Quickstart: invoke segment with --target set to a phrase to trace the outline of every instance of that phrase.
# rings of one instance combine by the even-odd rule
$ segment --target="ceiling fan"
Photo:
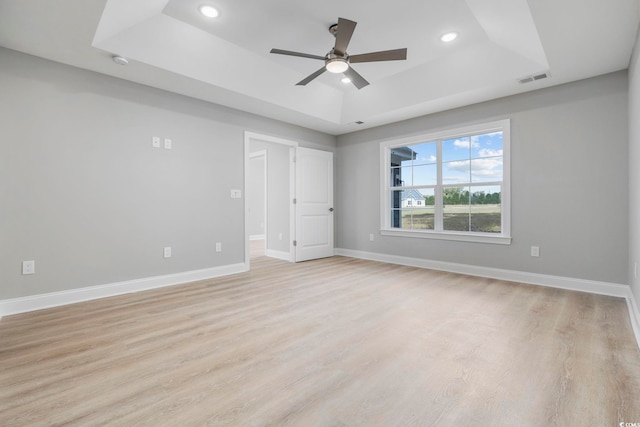
[[[343,73],[359,90],[368,85],[370,83],[351,67],[351,64],[356,63],[401,60],[406,60],[407,54],[406,48],[352,55],[347,54],[347,48],[357,24],[356,22],[343,18],[339,18],[338,23],[331,26],[329,30],[336,38],[335,44],[331,51],[324,56],[303,53],[279,49],[272,49],[270,53],[301,57],[315,59],[324,61],[325,65],[321,68],[296,84],[302,86],[306,85],[322,74],[326,71],[334,73]]]

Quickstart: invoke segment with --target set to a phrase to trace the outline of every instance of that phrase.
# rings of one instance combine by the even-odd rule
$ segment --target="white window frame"
[[[380,169],[381,173],[380,194],[380,217],[381,221],[380,230],[381,235],[404,237],[424,238],[459,241],[498,244],[507,245],[511,244],[510,185],[510,119],[505,119],[486,123],[475,124],[397,139],[388,140],[380,142]],[[441,141],[493,132],[501,131],[503,135],[503,176],[501,192],[501,233],[462,232],[458,231],[398,229],[391,227],[391,180],[390,175],[391,149],[398,147],[436,141]],[[438,181],[435,193],[437,198],[442,196],[442,188],[447,187],[442,185],[442,155],[438,152]],[[437,220],[443,218],[442,204],[437,202],[435,215]]]

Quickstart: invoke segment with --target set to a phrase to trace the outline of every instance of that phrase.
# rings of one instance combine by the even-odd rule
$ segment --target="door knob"
[[[329,212],[333,212],[334,210],[334,208],[329,208]]]

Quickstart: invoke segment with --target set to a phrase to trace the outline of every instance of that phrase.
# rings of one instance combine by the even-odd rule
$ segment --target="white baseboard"
[[[11,299],[0,300],[0,319],[4,316],[60,306],[107,297],[182,284],[249,271],[248,266],[243,263],[229,265],[179,273],[108,284],[74,289]]]
[[[629,289],[627,298],[627,303],[629,311],[631,323],[635,334],[638,345],[640,348],[640,312],[639,308],[638,303],[631,289]]]
[[[291,257],[289,252],[285,252],[267,249],[264,254],[268,257],[270,257],[286,261],[291,261]]]
[[[251,235],[249,236],[249,240],[253,241],[256,240],[263,240],[265,239],[265,235],[263,234],[259,235]]]
[[[640,348],[640,312],[638,304],[630,288],[626,285],[516,271],[421,259],[345,249],[336,249],[334,254],[356,258],[450,272],[524,283],[626,298],[631,322],[636,339]],[[249,271],[247,264],[239,263],[230,265],[121,282],[4,300],[0,300],[0,319],[5,316],[129,293],[171,286]],[[290,261],[290,253],[267,249],[266,256],[283,260]]]
[[[640,314],[636,300],[628,285],[549,275],[462,264],[391,255],[346,249],[336,249],[336,255],[402,265],[450,272],[523,283],[611,296],[625,298],[627,302],[631,322],[638,346],[640,347]]]

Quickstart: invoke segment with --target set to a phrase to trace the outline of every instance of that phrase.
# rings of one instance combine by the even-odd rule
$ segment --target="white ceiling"
[[[391,4],[377,0],[326,0],[313,2],[294,0],[69,0],[0,0],[0,46],[322,131],[335,135],[487,100],[573,81],[628,68],[640,16],[640,0],[396,0]],[[294,84],[323,66],[319,60],[269,54],[271,47],[325,56],[335,41],[327,28],[341,17],[359,22],[347,51],[351,54],[408,47],[408,60],[401,61],[354,64],[354,68],[372,84],[360,90],[340,82],[341,75],[326,73],[304,87]],[[211,20],[199,15],[197,8],[206,2],[219,8],[221,17]],[[517,83],[520,78],[549,70],[552,77],[527,84]],[[447,31],[457,31],[461,36],[451,44],[442,43],[438,38]],[[129,66],[118,66],[110,60],[113,53],[129,58]]]

